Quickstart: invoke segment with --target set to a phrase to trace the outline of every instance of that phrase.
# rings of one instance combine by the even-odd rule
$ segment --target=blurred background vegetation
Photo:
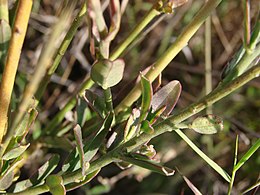
[[[57,112],[73,93],[76,88],[89,72],[93,60],[90,54],[87,22],[86,19],[80,28],[68,50],[65,54],[57,71],[52,77],[47,89],[39,105],[40,109],[38,118],[31,130],[31,148],[33,152],[22,171],[21,179],[25,179],[39,167],[48,158],[50,153],[60,153],[64,159],[69,153],[65,151],[72,146],[66,135],[62,140],[47,140],[47,138],[41,138],[35,142],[44,126]],[[231,95],[225,98],[213,106],[213,113],[224,119],[224,131],[215,135],[201,135],[189,130],[184,131],[199,147],[222,167],[230,173],[233,165],[235,139],[237,134],[239,135],[239,158],[247,151],[251,143],[260,137],[260,80],[256,79]],[[126,65],[126,69],[123,81],[111,90],[115,97],[124,86],[138,75],[139,71],[150,65],[167,49],[198,10],[206,2],[203,0],[191,0],[183,6],[177,9],[174,14],[161,18],[149,26],[143,34],[123,55]],[[135,167],[122,171],[114,165],[110,165],[101,171],[98,177],[80,189],[67,194],[105,194],[193,194],[179,173],[170,177],[166,177]],[[151,140],[157,152],[157,157],[169,167],[176,168],[184,175],[204,194],[223,194],[227,193],[228,184],[216,173],[175,134],[168,133]],[[242,1],[234,0],[224,0],[211,16],[212,42],[212,74],[213,88],[220,80],[222,70],[243,43],[243,12]],[[188,46],[184,48],[166,69],[163,73],[163,85],[174,79],[181,81],[183,89],[180,99],[173,113],[185,107],[205,94],[205,48],[205,28],[201,28],[191,40]],[[33,9],[19,67],[19,71],[16,80],[12,109],[15,109],[16,103],[20,101],[21,94],[27,81],[33,71],[43,45],[50,32],[60,10],[61,1],[43,0],[35,0]],[[118,35],[112,45],[112,49],[116,47],[149,9],[154,1],[150,0],[130,0],[122,19],[122,23]],[[260,156],[258,151],[239,171],[236,176],[234,188],[235,192],[243,190],[247,187],[254,184],[260,177]],[[252,27],[255,22],[259,9],[259,0],[251,0]],[[103,0],[104,9],[109,1]],[[69,119],[71,113],[67,113],[66,119]],[[109,13],[105,10],[105,15]]]

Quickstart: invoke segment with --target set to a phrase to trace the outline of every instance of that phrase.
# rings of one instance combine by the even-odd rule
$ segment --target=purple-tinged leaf
[[[214,134],[222,130],[223,130],[223,120],[219,117],[214,115],[210,115],[212,114],[201,117],[197,117],[192,123],[189,127],[190,128],[199,133],[204,134]]]
[[[141,80],[142,92],[142,96],[141,111],[140,115],[139,122],[143,122],[141,121],[145,120],[146,116],[147,116],[151,106],[152,95],[153,91],[152,93],[152,87],[150,81],[147,79],[142,75],[141,76]]]
[[[155,111],[163,106],[166,106],[166,108],[163,113],[163,115],[168,116],[171,112],[176,104],[179,98],[181,91],[182,88],[180,82],[176,80],[170,82],[159,90],[159,91],[154,94],[152,101],[152,107],[153,111]]]
[[[142,122],[141,127],[141,131],[142,131],[148,134],[153,134],[154,133],[154,129],[150,123],[149,121],[145,120],[143,121]]]
[[[163,166],[153,161],[149,160],[150,159],[145,160],[145,158],[141,158],[139,159],[131,157],[125,156],[121,156],[120,159],[134,165],[136,165],[149,170],[166,176],[172,176],[175,172],[176,171],[169,168]]]
[[[177,169],[177,170],[179,173],[183,178],[186,183],[193,192],[195,195],[202,195],[202,194],[195,186],[189,179],[185,176]]]
[[[64,185],[63,184],[63,180],[61,176],[57,175],[49,175],[46,179],[46,185],[48,186],[49,190],[52,195],[64,195],[66,194],[66,190]]]

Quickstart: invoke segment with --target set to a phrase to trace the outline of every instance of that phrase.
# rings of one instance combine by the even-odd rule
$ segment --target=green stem
[[[222,0],[211,0],[206,3],[193,19],[182,32],[178,37],[171,47],[163,54],[145,76],[152,82],[167,66],[174,58],[188,43],[188,42],[191,38],[196,33],[199,28],[210,14],[217,6],[221,1]],[[141,86],[140,81],[130,92],[120,104],[116,107],[115,112],[118,113],[124,110],[130,106],[140,97],[141,93]]]
[[[206,95],[210,93],[212,90],[212,69],[211,52],[211,18],[210,16],[206,19],[205,26],[205,93]],[[206,111],[207,113],[208,114],[212,113],[212,107],[208,107]]]
[[[251,27],[250,22],[250,0],[244,0],[244,27],[244,47],[247,49],[250,42]]]
[[[257,46],[253,52],[245,52],[243,56],[240,61],[236,64],[232,70],[230,70],[230,73],[224,78],[222,83],[221,84],[223,85],[229,82],[243,73],[251,64],[260,54],[260,45],[258,46]]]
[[[236,173],[235,167],[237,162],[238,148],[238,135],[236,138],[235,151],[235,153],[233,167],[231,179],[229,184],[228,195],[230,195],[232,190],[233,185]]]
[[[113,108],[112,95],[111,90],[112,89],[108,88],[104,90],[105,101],[106,103],[106,107],[108,111],[113,112]]]
[[[93,172],[113,162],[122,151],[130,152],[137,149],[138,147],[156,137],[166,132],[171,132],[177,128],[173,125],[180,123],[190,117],[198,113],[207,107],[213,104],[231,93],[251,80],[259,76],[260,72],[260,65],[258,64],[247,71],[243,74],[226,85],[218,88],[196,103],[192,104],[178,114],[170,117],[162,122],[158,124],[154,127],[154,134],[146,134],[144,133],[121,145],[93,162],[88,170],[86,174],[92,173]],[[64,185],[74,182],[82,177],[82,170],[78,170],[68,175],[64,176]],[[41,193],[46,192],[45,185],[41,185],[34,188],[34,190],[39,190],[36,192]],[[33,189],[28,189],[18,193],[21,194],[27,194],[27,190],[31,190]]]
[[[115,50],[111,55],[110,58],[112,61],[118,58],[123,52],[133,41],[138,35],[151,21],[153,19],[158,15],[161,13],[156,8],[156,6],[153,6],[147,14],[142,20],[131,32]]]

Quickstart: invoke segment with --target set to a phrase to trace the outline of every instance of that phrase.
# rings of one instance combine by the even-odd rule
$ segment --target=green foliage
[[[204,86],[201,81],[201,67],[190,67],[192,63],[202,62],[197,46],[202,47],[203,40],[198,30],[222,0],[209,0],[201,6],[201,2],[183,0],[179,1],[157,0],[153,5],[140,1],[132,2],[115,0],[107,2],[93,0],[77,2],[69,1],[36,4],[29,27],[22,54],[16,44],[16,40],[20,41],[20,26],[27,27],[28,23],[16,22],[26,14],[30,15],[31,10],[24,5],[32,0],[17,1],[9,15],[8,1],[2,0],[0,4],[0,57],[1,69],[0,102],[5,113],[0,111],[0,140],[0,193],[39,194],[47,192],[56,195],[60,195],[83,186],[88,194],[108,193],[116,188],[117,181],[126,176],[133,176],[139,181],[148,176],[152,178],[152,172],[171,177],[165,182],[165,178],[159,177],[153,181],[155,185],[149,187],[148,191],[159,187],[168,194],[170,180],[176,189],[181,178],[176,177],[175,170],[164,165],[171,167],[178,166],[184,173],[178,171],[189,188],[196,194],[202,194],[205,190],[197,188],[193,183],[192,172],[202,170],[207,173],[205,178],[201,177],[194,179],[211,184],[221,176],[226,182],[222,184],[229,187],[228,194],[233,190],[236,173],[244,164],[249,165],[249,159],[259,150],[260,140],[246,122],[253,118],[244,118],[245,112],[241,112],[242,122],[229,118],[227,112],[235,114],[243,107],[249,110],[258,103],[258,92],[253,85],[247,88],[247,96],[234,94],[230,100],[235,103],[213,107],[213,113],[193,118],[201,112],[258,76],[260,72],[259,58],[260,50],[260,26],[258,14],[253,30],[250,29],[249,5],[245,1],[244,30],[245,37],[244,44],[237,52],[232,50],[238,46],[231,44],[227,37],[221,39],[226,52],[217,60],[213,61],[216,65],[215,73],[220,75],[220,67],[231,53],[235,54],[223,71],[222,78],[215,89],[211,91],[206,90],[207,96],[201,93]],[[233,128],[238,132],[241,128],[240,136],[246,144],[253,143],[241,159],[237,158],[238,150],[238,136],[236,142],[234,163],[231,178],[227,171],[230,167],[230,162],[223,162],[229,158],[230,145]],[[105,166],[114,163],[124,171],[111,178],[105,178],[106,172]],[[5,62],[7,57],[21,63],[19,71],[6,76],[12,64]],[[146,10],[149,5],[150,9],[131,31],[127,32],[131,23],[130,18],[138,22],[139,12]],[[216,12],[212,21],[216,29],[216,36],[222,33],[217,29],[222,29]],[[35,170],[24,180],[16,180],[28,170]],[[219,47],[211,48],[207,39],[205,47],[214,49],[214,55],[219,56]],[[174,12],[179,15],[177,28],[171,17]],[[10,103],[4,91],[14,92]],[[243,191],[251,190],[260,185],[256,182]],[[219,175],[212,177],[205,164]],[[125,81],[136,76],[138,78],[127,86]],[[255,130],[260,124],[252,122]],[[175,9],[183,5],[183,12]],[[49,16],[54,12],[60,12],[54,17]],[[162,19],[167,20],[164,25],[159,23]],[[38,34],[47,34],[43,40]],[[16,82],[9,80],[17,75]],[[120,33],[125,33],[125,38],[120,38]],[[240,170],[250,176],[250,171]],[[224,124],[230,124],[223,132]],[[159,26],[152,34],[147,33]],[[222,12],[227,12],[226,8],[221,7]],[[86,187],[94,178],[98,179]],[[32,71],[28,64],[35,66]],[[77,66],[72,66],[81,64],[84,70]],[[170,40],[177,34],[175,41]],[[87,73],[85,79],[80,77]],[[151,38],[142,42],[143,38]],[[205,76],[210,73],[206,69]],[[18,51],[13,55],[12,50]],[[172,62],[173,66],[166,67]],[[199,158],[193,157],[196,153]],[[140,76],[134,74],[138,71]]]

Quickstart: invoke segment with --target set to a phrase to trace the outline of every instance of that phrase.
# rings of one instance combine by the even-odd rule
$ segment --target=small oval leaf
[[[122,79],[125,65],[124,61],[122,59],[118,59],[114,61],[109,61],[111,60],[103,59],[105,60],[101,60],[94,64],[91,70],[91,79],[96,83],[99,85],[104,89],[114,86],[119,83]]]
[[[10,160],[18,157],[24,153],[27,148],[28,148],[30,144],[28,144],[26,145],[17,147],[12,149],[6,153],[3,157],[4,160]]]
[[[207,115],[205,116],[196,118],[189,127],[190,128],[199,133],[204,134],[214,134],[222,130],[223,128],[223,121],[220,117],[213,115]]]
[[[159,91],[154,94],[152,101],[152,107],[153,111],[155,111],[160,108],[164,106],[166,106],[166,108],[163,113],[163,115],[168,116],[171,112],[175,106],[179,98],[181,91],[182,88],[180,82],[176,80],[170,82],[159,90]]]

